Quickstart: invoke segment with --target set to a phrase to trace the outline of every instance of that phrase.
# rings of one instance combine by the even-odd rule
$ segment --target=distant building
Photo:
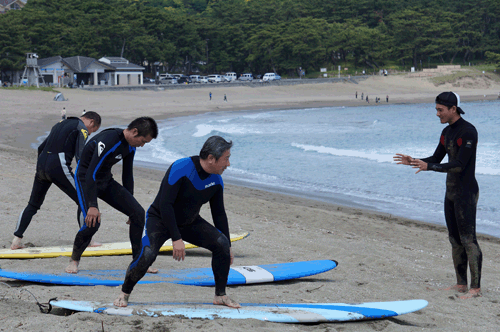
[[[9,10],[15,10],[20,9],[24,7],[27,1],[28,0],[0,0],[0,13],[4,13]]]
[[[56,56],[37,60],[39,67],[46,83],[52,83],[56,85],[67,85],[69,84],[80,85],[83,80],[84,85],[108,85],[112,86],[116,85],[120,86],[129,85],[138,85],[143,83],[143,73],[144,67],[131,64],[126,59],[122,58],[105,57],[99,60],[89,57],[79,56],[64,58],[60,56]]]
[[[120,57],[103,57],[99,59],[99,62],[103,63],[115,69],[111,77],[113,85],[143,85],[143,72],[145,69],[144,67],[130,63],[127,59]]]

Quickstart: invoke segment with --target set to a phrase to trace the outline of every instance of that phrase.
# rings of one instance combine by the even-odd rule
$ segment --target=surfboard
[[[243,266],[231,267],[228,278],[228,285],[236,285],[282,281],[315,275],[321,273],[328,271],[336,267],[338,263],[332,260],[314,260],[309,261],[282,263],[252,266]],[[63,273],[47,274],[32,272],[17,272],[0,269],[0,277],[33,282],[68,285],[87,286],[96,286],[100,285],[113,287],[122,285],[125,277],[126,270],[81,270],[76,274]],[[192,268],[190,269],[168,270],[161,270],[156,274],[147,274],[138,282],[142,284],[159,283],[164,282],[187,285],[202,286],[214,286],[215,282],[213,276],[212,268]]]
[[[418,300],[357,303],[353,304],[343,303],[320,303],[312,304],[308,303],[284,304],[242,303],[242,308],[234,309],[222,306],[218,306],[208,303],[181,303],[177,302],[171,303],[138,303],[130,302],[128,307],[122,308],[116,307],[111,303],[106,303],[87,301],[77,301],[55,300],[50,301],[51,305],[76,311],[90,312],[124,316],[138,315],[155,317],[168,316],[175,316],[190,319],[208,319],[212,320],[217,318],[238,319],[256,319],[264,321],[287,323],[315,323],[380,319],[397,316],[421,310],[428,305],[427,300]]]
[[[13,250],[9,249],[4,249],[0,250],[0,258],[11,259],[22,259],[45,258],[50,258],[62,256],[70,257],[74,246],[37,247],[33,247]],[[88,247],[82,254],[83,257],[116,255],[125,255],[132,254],[132,251],[130,242],[117,242],[113,243],[106,243],[101,246],[95,247]],[[250,234],[246,232],[244,233],[230,234],[230,238],[231,242],[237,241],[243,239]],[[173,249],[171,240],[169,238],[163,245],[159,252],[172,251]],[[185,242],[185,248],[187,249],[196,248],[197,247],[187,242]]]

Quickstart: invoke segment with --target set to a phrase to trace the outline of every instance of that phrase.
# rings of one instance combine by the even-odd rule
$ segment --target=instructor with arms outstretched
[[[432,157],[421,159],[415,159],[407,155],[396,154],[393,159],[400,164],[409,165],[419,170],[415,173],[429,170],[447,173],[445,202],[444,203],[445,217],[452,249],[452,255],[457,278],[457,284],[445,290],[455,290],[466,294],[459,298],[464,299],[481,296],[480,284],[482,261],[482,254],[476,238],[476,212],[479,190],[475,175],[476,154],[478,139],[477,131],[473,125],[463,119],[460,115],[465,113],[460,107],[460,99],[458,95],[452,92],[443,92],[436,97],[436,110],[442,124],[449,124],[442,132],[439,143]],[[470,289],[467,293],[467,268],[468,264],[470,268],[471,278]],[[448,163],[440,163],[448,153]]]
[[[198,156],[181,159],[173,163],[167,171],[162,181],[159,192],[148,210],[142,240],[140,253],[128,267],[121,293],[114,302],[115,306],[127,307],[130,294],[136,284],[145,274],[148,268],[155,260],[161,247],[165,241],[171,238],[173,243],[173,258],[178,261],[185,260],[185,241],[212,251],[212,268],[216,285],[215,290],[214,304],[237,308],[241,306],[226,295],[226,288],[229,271],[234,258],[231,248],[228,223],[223,200],[223,183],[221,175],[230,164],[229,160],[232,143],[219,136],[211,136],[204,144]],[[210,201],[210,209],[215,227],[202,218],[199,214],[202,205]]]

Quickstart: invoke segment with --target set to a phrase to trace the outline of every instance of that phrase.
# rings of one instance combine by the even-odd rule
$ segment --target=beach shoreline
[[[144,331],[165,327],[172,331],[194,330],[218,331],[222,328],[237,331],[259,330],[266,331],[374,331],[414,331],[429,328],[440,331],[494,331],[498,326],[497,312],[500,290],[496,263],[500,258],[500,239],[486,235],[478,236],[485,258],[483,265],[483,296],[469,301],[459,301],[453,293],[438,290],[455,282],[446,227],[377,212],[343,206],[289,195],[228,184],[225,188],[225,203],[232,232],[249,231],[251,236],[233,244],[237,265],[252,265],[316,259],[336,259],[340,266],[326,273],[297,281],[229,288],[228,293],[240,302],[271,302],[290,303],[387,301],[420,298],[428,300],[430,305],[421,311],[394,319],[352,323],[319,324],[311,326],[274,324],[250,320],[188,320],[176,318],[120,317],[82,313],[73,313],[57,309],[51,315],[41,314],[29,294],[17,295],[16,290],[27,289],[43,302],[55,296],[61,299],[112,301],[118,292],[115,288],[98,286],[92,287],[49,286],[0,278],[0,282],[11,286],[0,288],[5,295],[0,301],[0,316],[7,327],[25,331],[38,331],[49,325],[60,331],[93,331],[98,329],[133,331],[139,324]],[[436,95],[447,87],[434,87],[419,78],[409,82],[397,78],[385,84],[378,78],[362,81],[359,85],[339,83],[324,86],[310,85],[300,87],[252,88],[228,87],[228,102],[207,103],[209,88],[171,92],[91,92],[79,90],[62,90],[68,102],[52,102],[52,93],[33,91],[0,90],[0,102],[3,121],[0,125],[0,207],[4,213],[0,217],[0,222],[6,230],[1,237],[3,247],[9,246],[17,217],[29,198],[36,161],[36,153],[30,146],[60,118],[60,109],[65,106],[69,116],[79,116],[83,109],[99,112],[103,118],[103,126],[125,125],[138,116],[147,115],[159,120],[182,116],[224,111],[246,111],[300,108],[361,106],[367,102],[353,101],[355,91],[377,95],[385,102],[385,95],[390,94],[390,103],[433,102]],[[49,191],[45,202],[25,234],[25,241],[37,246],[71,244],[77,231],[74,203],[56,188]],[[173,298],[184,301],[207,302],[213,295],[213,289],[163,284],[136,287],[131,301],[164,301]],[[136,199],[147,209],[156,195],[164,171],[135,166]],[[103,222],[96,238],[102,242],[125,241],[129,235],[124,216],[102,203]],[[61,257],[56,259],[0,260],[2,270],[35,270],[47,273],[64,268],[68,260]],[[191,249],[183,265],[175,264],[169,255],[161,255],[154,265],[159,269],[201,267],[210,266],[210,254],[204,249]],[[82,269],[125,269],[132,259],[129,255],[82,259]],[[481,100],[496,100],[496,88],[457,91],[464,101]],[[209,209],[203,208],[202,215],[211,221]],[[118,165],[112,170],[118,180],[120,169]]]

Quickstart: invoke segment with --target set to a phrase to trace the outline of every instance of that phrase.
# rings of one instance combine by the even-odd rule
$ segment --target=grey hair
[[[232,145],[233,145],[232,141],[227,141],[223,138],[219,136],[212,136],[207,139],[202,148],[199,155],[201,159],[205,160],[210,156],[208,155],[213,155],[217,161],[227,150],[231,149]]]

